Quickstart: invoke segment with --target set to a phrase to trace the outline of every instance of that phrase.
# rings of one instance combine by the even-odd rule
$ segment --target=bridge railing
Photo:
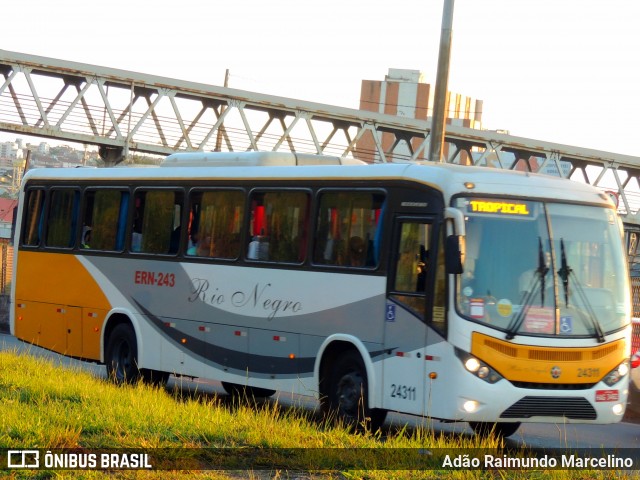
[[[0,130],[97,145],[107,163],[117,163],[132,150],[164,155],[180,150],[231,151],[260,150],[273,151],[282,150],[353,157],[370,162],[408,161],[423,160],[428,152],[431,130],[430,122],[186,81],[56,59],[0,50]],[[444,153],[448,162],[553,174],[592,184],[615,195],[626,224],[640,227],[640,199],[639,190],[640,158],[558,144],[493,132],[448,125],[446,129]]]

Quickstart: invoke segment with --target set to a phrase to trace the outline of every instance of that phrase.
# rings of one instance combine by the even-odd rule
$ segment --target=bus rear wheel
[[[475,433],[475,434],[483,438],[486,438],[492,436],[500,438],[505,438],[511,436],[517,431],[521,424],[520,422],[513,422],[509,423],[503,422],[494,423],[488,422],[468,422]]]
[[[119,324],[114,328],[109,337],[105,355],[105,360],[108,377],[118,384],[128,383],[129,384],[136,383],[142,376],[141,372],[138,368],[137,345],[135,333],[130,325],[126,324]]]
[[[344,354],[330,367],[327,377],[326,389],[321,399],[321,406],[325,415],[335,415],[337,420],[341,421],[347,426],[356,430],[367,429],[371,431],[376,431],[382,426],[387,414],[386,410],[369,408],[368,397],[368,381],[365,367],[362,358],[357,352],[349,351]]]
[[[263,388],[248,386],[227,382],[221,382],[222,386],[226,393],[232,396],[236,397],[245,398],[243,397],[252,398],[266,398],[270,397],[275,394],[275,390],[272,390]]]

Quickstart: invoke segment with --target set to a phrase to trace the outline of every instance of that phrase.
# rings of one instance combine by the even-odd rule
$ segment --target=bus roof
[[[242,166],[246,167],[253,166],[298,166],[321,165],[366,165],[366,163],[355,159],[332,156],[303,153],[281,152],[276,151],[268,152],[252,151],[254,152],[183,152],[171,154],[159,166],[166,167],[201,167]]]
[[[86,168],[37,168],[29,170],[23,181],[23,188],[34,180],[65,180],[69,181],[92,180],[124,182],[138,180],[246,180],[304,180],[333,181],[349,179],[369,181],[386,180],[407,180],[428,185],[442,192],[446,202],[454,195],[464,193],[475,195],[497,195],[585,202],[613,206],[609,196],[592,186],[575,181],[546,175],[481,167],[466,166],[429,162],[344,165],[266,166],[208,166],[184,166],[184,162],[173,162],[180,166],[168,166],[152,168],[132,167]]]

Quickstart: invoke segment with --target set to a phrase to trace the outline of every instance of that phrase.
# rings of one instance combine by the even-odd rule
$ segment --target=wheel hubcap
[[[362,393],[362,376],[356,372],[352,372],[345,375],[339,380],[337,387],[337,396],[340,410],[345,414],[353,417],[357,416],[358,409],[360,405],[360,401]]]

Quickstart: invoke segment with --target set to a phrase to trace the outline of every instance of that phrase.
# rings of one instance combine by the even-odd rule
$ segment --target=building
[[[9,142],[4,142],[0,143],[0,157],[6,159],[12,159],[10,160],[18,159],[18,160],[23,158],[23,151],[17,142],[13,142],[7,141]]]
[[[0,294],[8,293],[9,285],[11,281],[13,266],[13,248],[11,236],[14,210],[17,206],[17,199],[0,198],[0,288]]]
[[[390,69],[384,81],[376,80],[363,80],[361,88],[360,109],[373,112],[423,120],[431,119],[433,108],[435,87],[425,82],[423,75],[420,71],[403,69]],[[448,91],[445,109],[448,113],[446,123],[448,124],[481,129],[482,101]],[[373,138],[369,136],[364,136],[357,144],[356,151],[356,157],[361,160],[369,162],[376,161],[377,154]],[[409,146],[405,141],[395,148],[396,153],[393,159],[398,160],[412,156]],[[382,138],[382,147],[385,152],[389,151],[395,140],[393,133],[383,133]],[[411,143],[414,152],[422,142],[422,139],[414,138]],[[428,147],[419,154],[419,159],[425,159],[428,154]],[[445,156],[447,152],[445,144]]]
[[[37,152],[44,155],[49,154],[50,149],[50,145],[48,143],[44,142],[40,142],[37,148]]]

